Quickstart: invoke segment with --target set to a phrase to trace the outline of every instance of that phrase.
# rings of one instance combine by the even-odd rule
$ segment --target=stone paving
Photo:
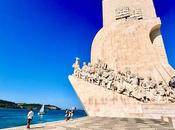
[[[83,118],[71,121],[65,122],[67,121],[55,122],[41,124],[33,125],[31,127],[32,130],[175,130],[166,122],[162,122],[161,120],[149,119],[130,118],[116,118],[98,117],[86,117],[84,118]],[[4,129],[5,130],[25,130],[27,129],[23,126],[24,127],[18,127],[14,128]]]

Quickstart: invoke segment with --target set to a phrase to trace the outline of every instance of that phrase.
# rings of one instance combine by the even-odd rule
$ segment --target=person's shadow
[[[31,129],[41,129],[45,127],[43,126],[39,126],[30,128]]]
[[[41,129],[45,128],[47,130],[48,129],[52,129],[57,127],[49,126],[35,126],[37,127],[34,126],[29,129]]]

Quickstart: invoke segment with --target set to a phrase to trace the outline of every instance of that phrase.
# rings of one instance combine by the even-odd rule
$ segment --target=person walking
[[[70,114],[71,118],[70,116],[71,120],[73,120],[74,112],[75,114],[76,107],[72,107]]]
[[[28,111],[27,120],[27,128],[30,129],[30,125],[34,115],[34,113],[31,108],[29,112]]]
[[[74,110],[71,110],[70,113],[70,119],[73,120]]]
[[[66,121],[70,120],[71,116],[71,111],[66,109],[65,115],[65,119]]]
[[[65,119],[66,121],[69,113],[69,110],[67,108],[65,111]]]

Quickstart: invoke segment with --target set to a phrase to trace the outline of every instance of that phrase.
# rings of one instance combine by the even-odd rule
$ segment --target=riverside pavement
[[[54,122],[46,123],[41,124],[31,125],[31,130],[175,130],[172,126],[170,126],[168,122],[164,122],[160,120],[153,119],[149,119],[131,118],[118,118],[100,117],[85,117],[77,119],[68,121],[67,122],[65,121]],[[3,130],[26,130],[28,129],[24,126],[20,127],[16,127],[14,128],[2,129]]]

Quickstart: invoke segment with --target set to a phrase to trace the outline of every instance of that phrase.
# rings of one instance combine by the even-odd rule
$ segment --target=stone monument
[[[91,53],[91,62],[87,64],[83,62],[83,67],[81,68],[79,58],[78,57],[73,65],[74,71],[73,75],[69,75],[69,79],[86,111],[89,116],[114,117],[130,117],[153,118],[160,118],[163,116],[175,116],[175,72],[168,62],[160,30],[161,21],[156,15],[152,0],[103,0],[103,27],[96,35],[92,44]]]

